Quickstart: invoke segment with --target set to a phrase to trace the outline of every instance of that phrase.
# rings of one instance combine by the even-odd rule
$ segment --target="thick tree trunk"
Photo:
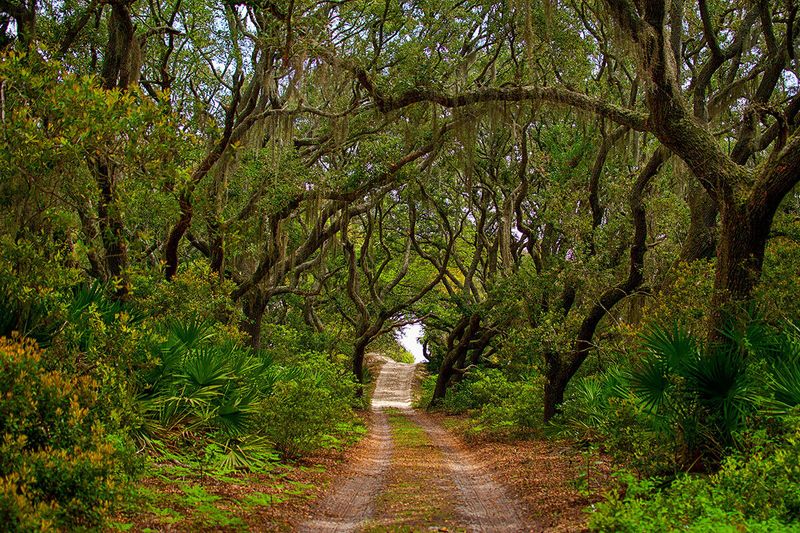
[[[699,184],[693,183],[690,189],[688,202],[690,209],[690,223],[687,235],[682,247],[679,257],[680,261],[690,262],[700,259],[710,259],[714,257],[717,240],[717,218],[718,210],[716,204],[706,191]]]
[[[254,290],[249,293],[243,300],[243,310],[245,317],[241,324],[241,328],[247,333],[250,339],[250,344],[253,349],[258,350],[261,346],[261,336],[263,316],[266,309],[266,305],[263,297],[259,292]]]
[[[546,368],[546,380],[544,388],[543,405],[543,417],[545,422],[549,421],[557,414],[559,406],[563,403],[565,391],[569,379],[564,379],[562,372],[562,367],[560,358],[558,354],[551,353],[545,354]]]
[[[192,220],[193,208],[190,200],[187,195],[182,194],[179,199],[180,213],[178,220],[169,233],[165,247],[165,279],[171,282],[178,270],[178,255],[180,243],[183,237],[189,229]]]
[[[719,340],[721,329],[727,316],[735,316],[740,305],[750,299],[753,291],[761,276],[765,249],[772,220],[772,213],[765,213],[761,210],[755,210],[750,206],[725,207],[722,211],[721,225],[717,253],[717,259],[714,288],[708,326],[708,335],[710,340]]]
[[[119,177],[114,163],[107,157],[101,156],[88,163],[94,174],[100,195],[97,208],[101,236],[105,250],[105,265],[108,276],[118,282],[117,297],[126,298],[129,292],[129,283],[127,279],[128,256],[127,245],[124,234],[124,226],[116,196],[116,190]],[[109,30],[102,71],[103,88],[110,90],[116,88],[124,90],[138,82],[141,59],[138,42],[136,38],[130,10],[131,1],[126,0],[111,1],[111,14],[109,18]]]
[[[373,338],[365,334],[358,337],[354,345],[352,361],[353,372],[357,380],[360,385],[357,390],[357,396],[361,397],[363,395],[364,373],[364,362],[367,346],[372,339]]]
[[[442,365],[439,370],[432,398],[429,404],[430,408],[441,402],[444,398],[446,396],[447,388],[449,381],[452,376],[452,365],[446,366]]]
[[[456,325],[453,330],[448,336],[448,349],[440,366],[434,391],[429,407],[432,407],[439,403],[445,398],[448,387],[452,378],[455,373],[454,369],[457,363],[466,353],[469,343],[480,325],[480,315],[476,313],[470,316],[464,316]]]
[[[100,191],[98,206],[98,216],[102,241],[105,249],[105,260],[106,270],[110,278],[120,284],[115,294],[120,298],[126,298],[129,292],[129,283],[127,277],[128,258],[127,245],[124,234],[124,224],[121,218],[116,200],[115,187],[116,178],[114,174],[113,166],[106,161],[97,161],[94,166],[95,175]]]
[[[304,299],[303,310],[303,314],[305,323],[319,333],[323,333],[325,329],[323,324],[317,315],[314,309],[314,297],[308,296]]]
[[[136,36],[130,8],[134,2],[129,0],[113,0],[109,2],[111,6],[111,12],[108,23],[109,27],[109,34],[104,56],[102,72],[103,85],[105,89],[119,88],[124,89],[139,82],[141,66],[141,50]]]

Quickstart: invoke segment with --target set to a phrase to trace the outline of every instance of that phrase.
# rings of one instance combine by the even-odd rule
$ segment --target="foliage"
[[[171,320],[190,321],[196,319],[204,320],[215,323],[215,327],[223,330],[226,337],[243,339],[242,333],[238,331],[237,326],[242,317],[241,311],[230,298],[230,293],[234,287],[232,283],[215,279],[212,274],[207,263],[202,261],[189,261],[170,283],[153,276],[153,272],[145,271],[134,274],[133,281],[137,304],[143,309],[147,309],[152,318],[159,320],[167,319]]]
[[[370,344],[368,349],[378,352],[398,362],[409,364],[415,363],[414,356],[404,348],[393,334],[386,334],[377,339]]]
[[[330,440],[331,435],[343,430],[353,430],[348,424],[339,424],[353,422],[351,403],[355,390],[355,384],[351,376],[340,367],[329,361],[325,355],[314,352],[303,354],[303,363],[290,379],[282,379],[275,384],[260,405],[260,414],[258,420],[264,425],[266,434],[282,452],[292,455],[308,452],[325,444]]]
[[[0,236],[0,313],[0,335],[9,336],[14,331],[44,343],[48,342],[60,325],[53,316],[63,305],[69,294],[69,288],[79,283],[80,275],[77,269],[69,268],[60,263],[64,260],[65,252],[62,247],[43,237],[14,241],[9,233]]]
[[[548,433],[585,444],[599,443],[603,451],[641,477],[672,472],[677,468],[682,445],[677,441],[671,427],[652,415],[630,391],[629,378],[624,370],[614,367],[603,373],[581,378],[575,381],[559,416],[546,429]]]
[[[778,331],[755,318],[740,325],[730,324],[723,343],[706,346],[682,326],[653,327],[642,335],[643,353],[640,361],[629,368],[614,367],[594,376],[585,377],[575,382],[553,431],[558,434],[591,441],[601,441],[613,455],[643,476],[673,472],[686,469],[708,469],[723,457],[728,448],[743,445],[737,441],[737,434],[756,423],[756,416],[784,416],[800,404],[798,394],[798,329],[790,323]]]
[[[599,504],[590,519],[590,528],[595,531],[692,531],[701,532],[724,531],[800,531],[800,434],[796,425],[794,431],[780,438],[757,437],[749,451],[728,456],[717,473],[701,477],[686,474],[678,477],[665,488],[652,479],[638,480],[630,475],[617,474],[621,491],[611,493],[606,501]]]
[[[0,347],[0,458],[0,521],[10,530],[33,530],[91,528],[100,526],[117,498],[119,485],[126,479],[123,441],[114,439],[107,434],[97,415],[98,396],[96,384],[89,378],[75,378],[58,371],[49,371],[43,368],[42,352],[32,341],[0,338]]]
[[[355,392],[350,377],[343,374],[343,369],[321,354],[312,352],[295,356],[294,361],[287,365],[278,364],[270,352],[252,350],[225,339],[215,331],[213,323],[197,319],[185,321],[174,319],[164,325],[164,340],[153,347],[158,363],[149,374],[144,375],[138,402],[140,417],[136,433],[140,441],[147,443],[177,433],[186,439],[185,446],[192,447],[204,442],[203,454],[220,468],[262,469],[271,458],[273,445],[285,453],[307,452],[326,443],[340,422],[352,422],[351,400]]]
[[[793,2],[673,2],[668,13],[647,2],[383,2],[352,0],[345,2],[46,2],[8,0],[0,8],[0,337],[16,333],[43,348],[36,371],[80,385],[85,378],[103,402],[93,402],[91,433],[132,435],[145,449],[213,468],[259,468],[275,457],[274,446],[291,455],[329,444],[357,426],[351,411],[359,406],[345,367],[358,373],[368,343],[414,316],[424,320],[431,369],[444,377],[435,394],[449,410],[471,414],[477,431],[511,433],[536,427],[567,396],[552,431],[601,447],[644,477],[690,469],[712,471],[734,450],[743,452],[748,431],[784,425],[800,403],[799,293],[800,161],[797,157],[796,10]],[[745,318],[755,301],[763,317],[717,331],[728,313]],[[32,402],[42,392],[31,379]]]
[[[661,328],[653,328],[643,336],[644,346],[648,354],[631,375],[631,389],[641,401],[645,409],[670,426],[674,435],[679,436],[685,449],[685,461],[692,461],[704,447],[711,457],[720,455],[723,447],[731,445],[733,434],[742,427],[748,414],[753,411],[755,399],[754,384],[748,372],[746,353],[731,342],[704,349],[695,338],[676,325],[672,330]]]
[[[442,405],[444,410],[454,413],[469,411],[473,419],[470,430],[476,433],[499,436],[529,431],[541,426],[541,402],[540,397],[543,381],[537,375],[510,382],[501,370],[488,368],[471,371],[449,393]]]

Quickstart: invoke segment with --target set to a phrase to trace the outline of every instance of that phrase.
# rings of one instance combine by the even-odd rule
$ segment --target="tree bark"
[[[250,344],[253,349],[258,350],[261,346],[261,337],[263,317],[266,307],[266,301],[262,294],[258,291],[251,291],[243,301],[243,310],[245,317],[241,324],[241,328],[247,333],[250,339]]]
[[[679,261],[690,262],[701,259],[712,259],[715,255],[717,239],[717,221],[718,209],[716,203],[703,188],[696,183],[691,183],[689,195],[690,223],[686,239],[683,244],[679,256]]]
[[[354,345],[352,364],[353,368],[353,372],[359,384],[364,384],[364,362],[367,346],[372,339],[373,338],[365,334],[357,339]],[[363,393],[363,387],[359,387],[357,392],[360,397]]]
[[[98,204],[98,215],[101,235],[105,250],[105,258],[106,270],[111,278],[119,284],[116,294],[117,298],[127,298],[129,291],[129,282],[127,278],[128,257],[127,244],[124,233],[124,224],[120,215],[115,192],[115,184],[116,178],[113,166],[106,161],[98,161],[95,166],[96,177],[100,190],[100,196]]]
[[[458,360],[465,355],[470,342],[480,325],[480,321],[481,317],[477,312],[469,316],[463,316],[448,336],[448,349],[440,366],[434,391],[429,407],[433,407],[439,403],[445,398],[448,386],[454,374],[454,369]]]
[[[714,288],[708,325],[709,339],[713,341],[721,338],[720,331],[727,317],[735,315],[740,309],[741,304],[749,300],[761,275],[765,250],[772,219],[770,214],[767,221],[756,213],[749,212],[746,206],[725,206],[722,211],[721,228],[717,250],[717,261]]]

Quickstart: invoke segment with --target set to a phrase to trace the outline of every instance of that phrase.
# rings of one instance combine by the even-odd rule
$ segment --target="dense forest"
[[[564,489],[581,493],[581,510],[561,530],[632,531],[800,531],[800,208],[800,21],[796,0],[450,0],[0,0],[0,523],[9,531],[132,529],[263,530],[298,527],[299,521],[280,522],[268,510],[309,504],[323,488],[322,477],[385,425],[397,449],[463,438],[475,451],[541,443],[572,457]],[[416,409],[367,409],[385,356],[411,363],[395,338],[412,323],[421,326],[425,364],[413,368]],[[434,515],[404,523],[409,530],[450,520]]]

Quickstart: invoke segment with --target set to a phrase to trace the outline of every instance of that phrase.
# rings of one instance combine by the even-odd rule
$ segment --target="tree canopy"
[[[438,374],[430,404],[442,404],[451,388],[477,369],[501,369],[513,377],[535,372],[544,420],[556,417],[575,377],[606,368],[603,357],[654,325],[680,322],[703,343],[725,343],[732,326],[757,314],[772,325],[798,318],[800,135],[800,76],[797,59],[800,23],[795,2],[712,0],[560,0],[491,2],[483,0],[224,0],[0,0],[0,286],[6,298],[2,335],[15,331],[60,347],[57,332],[77,287],[104,286],[112,303],[155,319],[213,320],[251,350],[276,348],[281,331],[303,330],[345,352],[360,388],[368,346],[411,322],[423,323],[429,367]],[[118,350],[129,372],[143,372],[152,361]],[[97,363],[86,349],[69,364],[86,370]]]

